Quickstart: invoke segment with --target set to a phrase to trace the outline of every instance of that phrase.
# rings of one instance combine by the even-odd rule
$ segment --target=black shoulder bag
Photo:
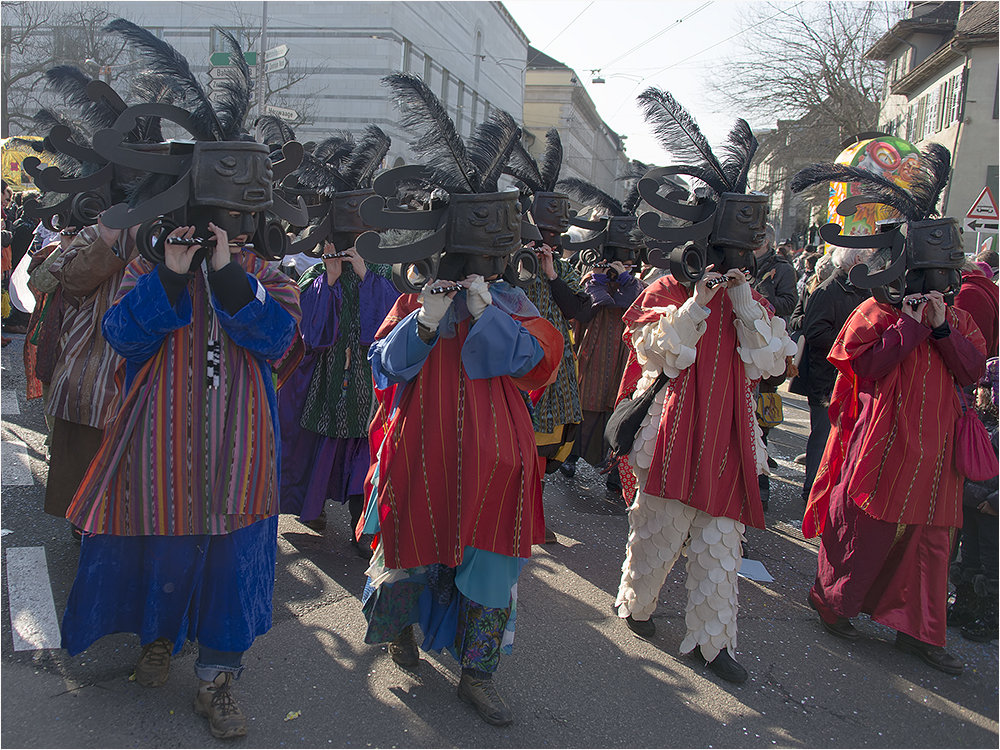
[[[669,379],[662,371],[651,386],[638,398],[622,400],[617,406],[609,419],[605,429],[604,436],[610,448],[612,457],[616,459],[623,457],[631,451],[640,426],[656,396]]]

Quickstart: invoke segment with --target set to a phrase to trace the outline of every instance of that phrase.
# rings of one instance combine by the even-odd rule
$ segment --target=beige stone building
[[[951,182],[938,207],[942,214],[964,217],[986,185],[997,195],[1000,134],[998,124],[998,2],[909,2],[906,17],[894,25],[867,53],[868,58],[885,61],[887,65],[885,85],[879,118],[879,130],[903,138],[920,147],[933,141],[951,150],[953,172]]]

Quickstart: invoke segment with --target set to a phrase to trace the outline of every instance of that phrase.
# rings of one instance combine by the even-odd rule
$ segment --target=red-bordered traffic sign
[[[996,201],[989,187],[985,187],[967,214],[963,224],[966,231],[996,233],[1000,227],[1000,223]]]

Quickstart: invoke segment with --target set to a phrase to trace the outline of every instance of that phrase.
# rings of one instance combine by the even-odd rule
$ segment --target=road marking
[[[30,486],[35,484],[31,469],[26,444],[22,441],[11,438],[6,438],[0,447],[0,480],[3,486]]]
[[[16,391],[8,390],[0,392],[0,414],[7,415],[16,415],[20,414],[19,405]]]
[[[45,555],[44,547],[27,547],[23,548],[8,548],[6,557],[7,569],[8,597],[14,650],[19,651],[60,648],[60,631],[55,609]]]

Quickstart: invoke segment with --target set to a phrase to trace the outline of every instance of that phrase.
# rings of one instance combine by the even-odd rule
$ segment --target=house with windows
[[[951,182],[938,208],[944,214],[961,217],[969,210],[986,185],[997,195],[1000,132],[998,125],[998,4],[994,2],[909,2],[906,17],[898,22],[867,51],[866,57],[886,62],[886,75],[879,117],[879,130],[907,140],[921,148],[931,142],[942,144],[951,151],[953,172]]]

